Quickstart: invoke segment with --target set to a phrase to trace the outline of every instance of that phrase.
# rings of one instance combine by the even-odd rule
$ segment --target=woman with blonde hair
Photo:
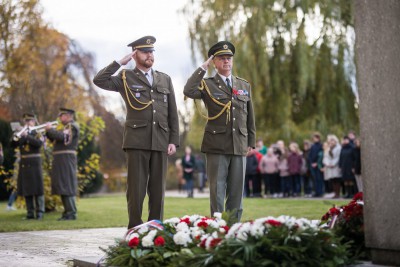
[[[324,155],[323,161],[324,165],[324,179],[332,184],[332,188],[334,193],[334,198],[339,198],[340,194],[341,186],[341,171],[339,167],[339,162],[341,150],[341,147],[339,143],[339,139],[335,135],[331,134],[327,136],[328,149]]]

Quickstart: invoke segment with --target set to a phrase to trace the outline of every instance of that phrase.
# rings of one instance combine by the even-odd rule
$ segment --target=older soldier
[[[63,203],[64,211],[62,217],[57,220],[76,220],[77,216],[77,210],[75,202],[75,197],[77,193],[77,153],[79,134],[79,125],[74,120],[75,110],[64,108],[60,108],[59,117],[60,121],[64,125],[64,129],[59,131],[55,129],[52,129],[49,123],[46,126],[46,134],[49,139],[54,142],[52,170],[51,174],[52,190],[52,194],[60,195]]]
[[[27,213],[26,219],[35,219],[36,214],[36,219],[41,220],[45,211],[43,178],[42,169],[42,163],[40,149],[43,144],[43,136],[35,131],[30,131],[29,128],[35,126],[36,120],[33,114],[26,113],[22,116],[25,122],[26,130],[22,132],[20,136],[14,135],[11,145],[14,147],[19,147],[20,153],[20,158],[17,185],[18,195],[24,196],[25,198]]]
[[[188,80],[184,88],[185,96],[195,99],[202,99],[208,111],[208,120],[205,130],[201,150],[206,153],[207,167],[207,175],[210,181],[210,199],[211,213],[227,210],[233,212],[237,220],[241,220],[243,188],[246,165],[246,155],[255,145],[255,126],[253,108],[251,97],[251,86],[246,80],[232,75],[233,57],[235,50],[234,45],[226,41],[221,41],[211,47],[208,52],[209,59],[196,70]],[[218,73],[214,77],[204,78],[206,71],[212,60]]]
[[[133,51],[119,61],[115,61],[100,71],[94,78],[93,82],[102,89],[119,92],[124,100],[127,108],[127,112],[123,140],[123,148],[126,153],[128,174],[126,191],[129,221],[128,228],[142,224],[142,208],[144,199],[147,191],[149,198],[149,213],[148,220],[158,219],[162,221],[163,215],[164,198],[167,164],[167,155],[174,154],[179,143],[179,130],[177,110],[174,91],[171,79],[168,75],[153,69],[154,56],[153,52],[156,39],[151,36],[145,36],[128,45]],[[136,63],[136,67],[132,69],[124,69],[116,76],[112,76],[122,65],[126,65],[132,58]]]

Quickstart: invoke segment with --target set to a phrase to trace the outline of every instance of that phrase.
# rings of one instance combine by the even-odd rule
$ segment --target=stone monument
[[[360,99],[360,124],[362,168],[362,176],[364,184],[364,195],[365,205],[364,209],[366,246],[372,249],[372,263],[390,265],[400,265],[400,0],[354,0],[354,10],[356,41],[355,51],[356,55],[357,77]]]

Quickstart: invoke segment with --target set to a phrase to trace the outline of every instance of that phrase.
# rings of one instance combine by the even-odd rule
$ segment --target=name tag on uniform
[[[131,84],[131,88],[143,88],[143,86],[141,85],[137,85],[133,84],[132,86]]]
[[[164,103],[168,102],[167,101],[167,95],[164,95]]]

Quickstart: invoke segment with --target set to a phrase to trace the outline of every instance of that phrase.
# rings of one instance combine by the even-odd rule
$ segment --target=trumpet
[[[41,133],[45,131],[46,129],[47,123],[39,125],[38,126],[30,127],[26,125],[19,131],[18,132],[14,134],[14,140],[17,141],[21,138],[22,134],[26,132],[36,131],[37,133]],[[56,127],[58,125],[58,121],[54,121],[49,123],[52,127]]]

